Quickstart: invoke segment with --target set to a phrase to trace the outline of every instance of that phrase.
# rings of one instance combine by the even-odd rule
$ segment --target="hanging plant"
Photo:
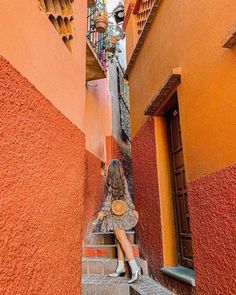
[[[94,0],[88,0],[88,8],[91,8],[95,6],[96,5],[96,1]]]
[[[108,24],[108,20],[106,8],[105,0],[97,0],[96,3],[96,10],[94,14],[95,24],[96,31],[99,33],[103,33],[104,34],[106,32]]]
[[[106,52],[113,53],[115,53],[116,48],[117,40],[116,36],[111,36],[108,40],[106,50]]]
[[[89,10],[90,22],[91,33],[94,34],[94,39],[97,40],[94,45],[95,48],[99,48],[100,51],[99,56],[102,54],[105,63],[111,60],[117,51],[119,53],[119,41],[125,37],[124,29],[116,23],[114,17],[114,11],[108,14],[107,10],[105,0],[96,0],[96,5]],[[95,33],[99,33],[98,35]]]
[[[96,30],[98,33],[102,33],[104,34],[106,32],[108,23],[107,17],[103,15],[97,15],[95,19],[95,24]]]
[[[112,61],[113,57],[115,56],[116,52],[121,52],[119,41],[125,38],[125,33],[123,29],[119,26],[111,22],[108,22],[108,25],[106,33],[106,60],[108,61]]]

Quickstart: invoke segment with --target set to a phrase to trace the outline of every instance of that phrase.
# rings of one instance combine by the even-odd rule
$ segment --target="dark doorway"
[[[177,99],[177,95],[175,92],[175,100],[174,104],[171,108],[166,115],[168,129],[169,145],[171,167],[172,167],[173,198],[175,210],[175,219],[177,236],[178,246],[178,256],[179,264],[185,267],[193,269],[194,267],[193,260],[192,241],[190,225],[190,220],[188,202],[188,195],[186,186],[185,173],[185,167],[184,163],[180,121],[178,104]]]

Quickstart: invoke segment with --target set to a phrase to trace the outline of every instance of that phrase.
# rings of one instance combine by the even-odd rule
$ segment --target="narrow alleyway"
[[[138,246],[135,242],[135,232],[131,231],[127,233],[128,239],[131,241],[138,264],[142,267],[143,275],[139,282],[129,285],[128,281],[130,273],[127,261],[126,264],[126,269],[127,273],[125,277],[113,278],[108,277],[108,274],[114,271],[117,263],[116,246],[114,235],[114,233],[102,233],[97,230],[89,235],[89,239],[83,242],[83,254],[82,267],[83,271],[82,282],[82,294],[86,295],[152,295],[156,294],[163,295],[171,295],[173,293],[166,289],[149,277],[147,261],[139,258],[139,251]]]
[[[236,0],[206,1],[147,0],[0,0],[0,243],[0,295],[236,295],[236,240],[235,223],[236,201]],[[98,228],[88,231],[93,220],[103,220],[104,233]],[[113,200],[124,208],[120,214],[113,210]],[[108,172],[113,161],[119,164],[112,173]],[[114,229],[122,247],[118,249],[113,231]],[[115,276],[124,276],[114,279],[109,277],[110,272]],[[129,276],[136,283],[128,285]],[[129,241],[125,236],[126,229]]]

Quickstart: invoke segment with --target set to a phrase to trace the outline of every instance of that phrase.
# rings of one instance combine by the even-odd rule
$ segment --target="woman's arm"
[[[109,212],[111,207],[111,200],[110,195],[108,192],[107,196],[106,196],[101,209],[99,213],[98,214],[97,219],[99,220],[103,220]]]
[[[101,211],[102,213],[103,211],[104,215],[106,215],[110,212],[111,206],[111,197],[109,192],[106,196],[104,201],[103,204]]]

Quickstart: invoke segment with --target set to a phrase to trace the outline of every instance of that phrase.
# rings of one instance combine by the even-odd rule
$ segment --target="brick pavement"
[[[137,282],[133,284],[129,285],[128,282],[128,278],[109,278],[108,276],[96,275],[83,275],[82,280],[82,285],[83,295],[130,295],[128,294],[135,295],[151,295],[155,294],[164,295],[172,295],[173,293],[162,286],[148,276],[144,276]]]

